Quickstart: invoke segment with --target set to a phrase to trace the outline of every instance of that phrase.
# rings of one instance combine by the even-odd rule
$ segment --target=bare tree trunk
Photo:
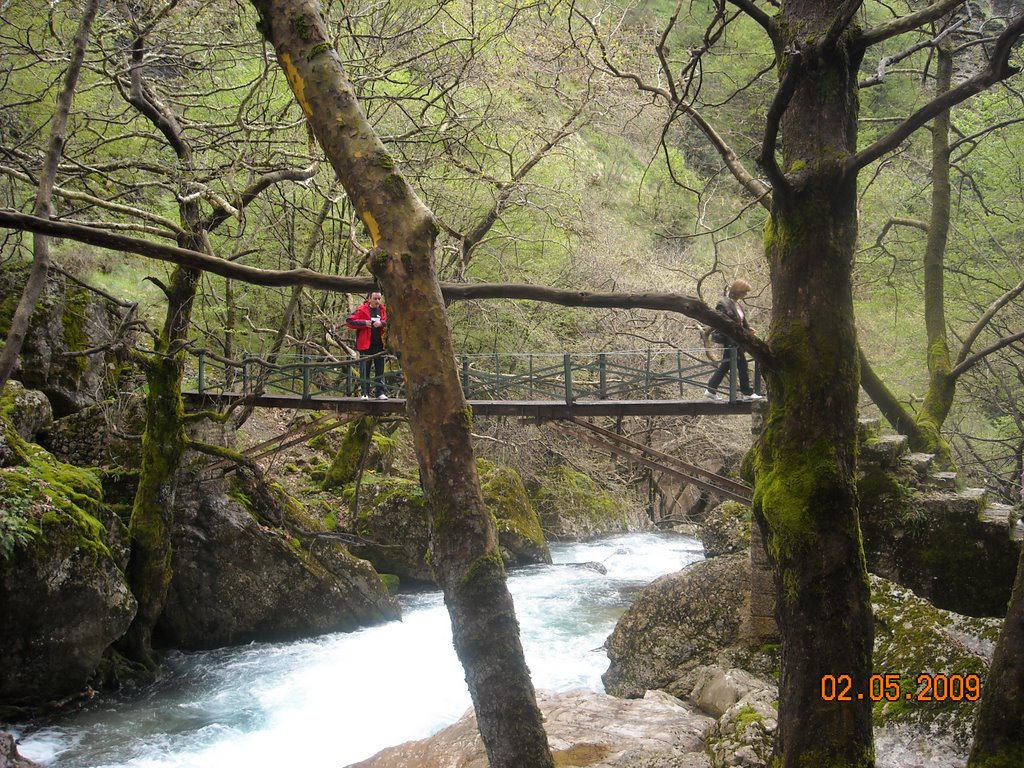
[[[71,56],[52,122],[48,151],[40,174],[34,209],[35,216],[46,219],[50,218],[52,195],[58,165],[63,154],[66,128],[92,25],[98,10],[99,0],[89,0],[85,6],[79,28],[73,42]],[[21,298],[12,318],[6,341],[0,352],[0,392],[2,392],[13,370],[27,333],[30,317],[45,286],[50,264],[48,236],[37,234],[34,238],[32,267]]]
[[[470,436],[472,415],[462,395],[448,323],[434,265],[435,220],[410,188],[361,111],[314,2],[307,0],[253,0],[263,33],[273,46],[293,91],[372,240],[369,266],[386,294],[407,388],[407,406],[431,521],[431,563],[448,607],[456,650],[463,665],[491,768],[550,768],[553,764],[520,641],[516,618],[497,544],[495,525],[482,500]]]

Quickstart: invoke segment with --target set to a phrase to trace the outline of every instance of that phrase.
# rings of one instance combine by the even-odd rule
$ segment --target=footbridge
[[[465,396],[477,416],[514,416],[544,420],[586,416],[644,416],[737,415],[751,412],[751,404],[739,392],[735,350],[726,350],[731,360],[730,372],[720,388],[717,401],[705,397],[706,383],[719,363],[708,358],[711,351],[699,348],[585,353],[515,353],[460,355],[456,360]],[[361,399],[363,384],[376,385],[360,378],[359,359],[316,358],[309,356],[284,360],[245,356],[238,361],[199,351],[182,390],[188,405],[199,406],[243,402],[252,406],[376,414],[404,412],[405,387],[398,358],[384,353],[385,369],[383,384],[388,399]],[[759,373],[755,362],[752,380],[759,389]]]
[[[753,404],[739,393],[736,350],[725,350],[731,365],[717,400],[706,397],[706,383],[718,365],[709,350],[700,348],[582,353],[532,353],[459,355],[456,360],[465,397],[475,416],[505,416],[546,423],[576,439],[623,458],[662,471],[720,496],[750,503],[751,488],[662,453],[586,421],[590,417],[732,415],[751,414]],[[383,383],[386,399],[361,397],[365,383],[373,391],[379,382],[361,379],[359,359],[301,357],[284,360],[248,356],[236,361],[202,351],[196,355],[182,391],[187,406],[197,408],[236,405],[322,411],[329,413],[312,424],[315,431],[327,431],[364,415],[380,416],[405,413],[405,389],[399,359],[386,353]],[[268,453],[313,435],[288,433],[252,449]],[[755,362],[751,381],[759,390],[759,376]]]

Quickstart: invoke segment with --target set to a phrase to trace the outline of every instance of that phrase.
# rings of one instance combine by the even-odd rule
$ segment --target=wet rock
[[[303,535],[302,507],[254,477],[236,481],[232,486],[222,480],[202,480],[198,474],[184,474],[175,497],[176,527],[173,542],[173,576],[164,611],[156,630],[162,643],[175,647],[208,648],[262,640],[283,640],[354,629],[398,618],[399,610],[372,565],[352,555],[337,541],[311,539]]]
[[[0,732],[0,768],[42,768],[38,764],[21,756],[18,752],[14,738],[10,733],[4,732]]]
[[[612,768],[705,768],[709,766],[702,735],[713,721],[671,697],[654,692],[644,699],[625,700],[586,690],[561,693],[538,692],[538,701],[545,719],[545,727],[556,765]],[[409,742],[383,751],[349,768],[485,768],[488,764],[472,710],[455,724],[424,740]]]
[[[750,582],[749,557],[744,553],[722,556],[696,563],[678,572],[661,577],[646,587],[618,622],[606,646],[611,665],[602,678],[609,694],[625,697],[640,697],[649,689],[668,688],[674,693],[683,689],[687,695],[694,687],[698,668],[715,663],[719,650],[736,642],[739,636],[743,606]]]

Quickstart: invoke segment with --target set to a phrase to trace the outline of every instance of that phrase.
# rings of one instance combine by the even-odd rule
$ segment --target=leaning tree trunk
[[[1002,632],[995,650],[983,691],[977,724],[967,768],[1018,768],[1024,764],[1024,698],[1021,694],[1024,689],[1024,551],[1021,552],[1015,582]]]
[[[856,175],[845,172],[845,165],[856,149],[858,54],[843,35],[827,43],[826,30],[836,11],[832,1],[784,3],[777,54],[780,65],[780,101],[772,109],[781,108],[782,169],[776,164],[774,133],[768,133],[762,162],[774,171],[771,217],[764,238],[771,279],[773,312],[768,341],[776,362],[768,374],[770,395],[765,428],[756,447],[754,512],[761,526],[777,589],[776,613],[783,641],[776,757],[780,766],[874,766],[870,700],[826,701],[822,694],[823,677],[849,675],[856,691],[866,684],[871,671],[873,621],[865,561],[861,544],[855,483],[859,376],[852,292],[853,253],[857,234]]]
[[[93,22],[98,12],[99,0],[90,0],[84,7],[79,27],[73,42],[70,59],[51,124],[49,144],[43,166],[39,174],[39,183],[33,212],[38,217],[49,218],[51,214],[52,193],[66,138],[66,128]],[[4,346],[0,348],[0,394],[3,390],[13,370],[28,330],[30,317],[46,283],[50,263],[48,235],[36,234],[33,243],[33,263],[21,298],[12,317]]]
[[[434,244],[437,230],[432,215],[412,191],[362,113],[325,28],[316,3],[311,0],[251,0],[260,15],[261,30],[272,44],[292,89],[374,244],[369,266],[386,294],[407,390],[407,405],[423,486],[427,495],[431,529],[431,564],[443,592],[451,621],[455,648],[462,663],[491,768],[549,768],[553,763],[523,652],[492,519],[483,504],[470,437],[472,415],[462,393],[446,314],[434,267]]]

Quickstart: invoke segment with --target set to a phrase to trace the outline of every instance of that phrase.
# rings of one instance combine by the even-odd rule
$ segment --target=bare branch
[[[0,209],[0,226],[43,233],[120,251],[129,252],[257,285],[274,287],[301,286],[334,292],[357,293],[372,289],[375,285],[374,279],[329,275],[303,268],[288,270],[266,270],[230,262],[204,253],[114,234],[71,223],[44,219],[8,209]],[[650,309],[679,313],[719,329],[742,344],[764,365],[771,366],[773,358],[767,344],[742,327],[731,322],[699,299],[673,293],[624,294],[571,291],[526,284],[500,283],[479,284],[441,283],[441,291],[446,300],[517,299],[554,303],[563,306],[599,308]]]
[[[953,381],[984,359],[997,351],[1024,339],[1024,331],[1020,331],[1012,335],[1000,338],[996,342],[972,355],[963,358],[948,374]]]
[[[1009,66],[1008,62],[1013,46],[1024,32],[1024,13],[1015,17],[999,37],[990,59],[988,67],[966,80],[957,87],[945,92],[915,112],[887,135],[882,137],[853,157],[847,165],[846,173],[854,173],[895,148],[914,132],[943,112],[997,83],[1018,73],[1020,68]]]
[[[928,23],[939,19],[958,7],[965,4],[965,0],[936,0],[938,1],[917,12],[896,18],[865,31],[860,35],[859,44],[865,49],[870,46],[881,42],[889,38],[914,30]]]
[[[900,217],[892,217],[885,222],[876,239],[875,245],[881,247],[882,243],[890,229],[896,226],[906,226],[916,228],[926,232],[928,231],[928,225],[925,221]]]
[[[182,232],[181,227],[176,222],[143,209],[116,203],[83,193],[54,186],[53,194],[64,199],[83,203],[128,216],[156,223],[167,230],[162,236],[174,237]],[[9,167],[0,166],[0,173],[27,183],[35,183],[28,175]],[[147,231],[153,231],[150,227]]]
[[[984,329],[990,324],[992,320],[1000,310],[1024,292],[1024,281],[1022,281],[995,300],[978,319],[974,324],[963,341],[961,351],[958,355],[956,369],[968,359],[968,351]]]

